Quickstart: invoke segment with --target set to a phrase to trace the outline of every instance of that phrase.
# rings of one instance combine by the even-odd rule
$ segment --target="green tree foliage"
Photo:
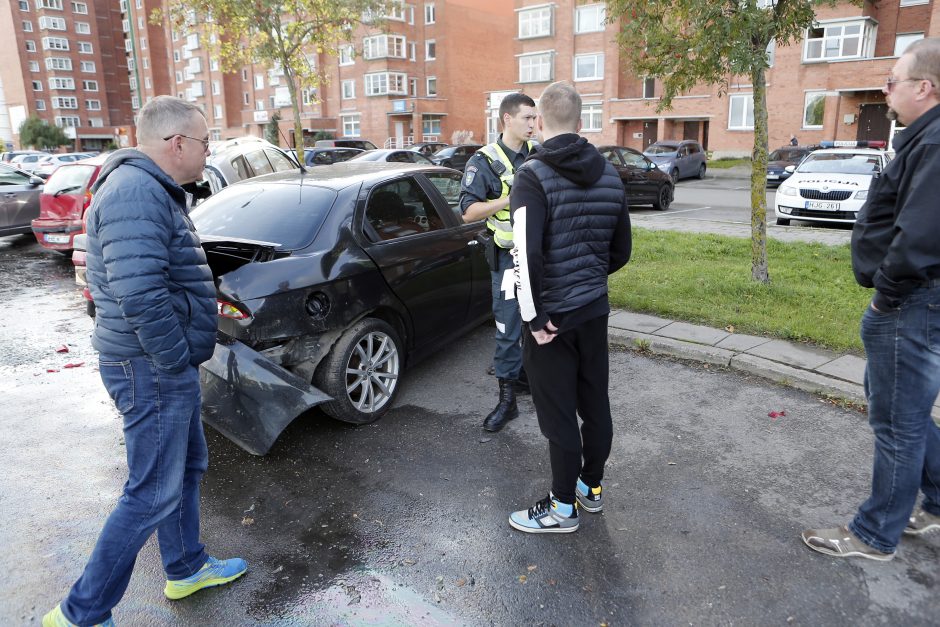
[[[753,165],[751,182],[752,278],[762,282],[770,281],[766,249],[766,175],[768,148],[768,123],[766,94],[767,48],[775,40],[777,46],[785,46],[801,39],[805,29],[814,23],[814,6],[836,4],[835,0],[609,0],[607,4],[608,19],[621,21],[620,46],[624,56],[638,76],[656,77],[662,81],[663,91],[658,110],[668,109],[673,99],[700,84],[718,85],[720,94],[726,94],[731,79],[739,77],[753,86],[754,121]]]
[[[23,121],[19,128],[19,137],[21,146],[30,146],[36,149],[52,150],[62,146],[71,145],[73,141],[67,137],[62,129],[33,115]]]
[[[265,128],[265,139],[271,143],[276,145],[280,145],[279,124],[281,117],[279,113],[275,111]]]
[[[295,148],[302,162],[304,145],[300,114],[302,93],[306,90],[317,90],[329,80],[318,59],[322,54],[337,56],[340,45],[350,40],[356,26],[363,22],[363,15],[385,15],[391,4],[388,0],[171,0],[167,16],[175,30],[181,33],[200,32],[202,38],[209,34],[215,35],[213,47],[225,72],[237,72],[246,64],[259,63],[282,72],[288,90],[294,117]],[[152,21],[161,22],[165,15],[158,10],[152,15]],[[370,23],[378,29],[381,21],[376,19]]]

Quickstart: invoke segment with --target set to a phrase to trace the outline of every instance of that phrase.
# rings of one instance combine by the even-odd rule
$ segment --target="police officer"
[[[513,236],[509,207],[509,195],[515,170],[525,161],[534,144],[531,138],[535,132],[536,108],[532,98],[522,93],[511,93],[502,100],[499,111],[503,131],[496,141],[481,148],[467,163],[461,189],[460,205],[464,220],[468,223],[485,219],[488,238],[486,244],[487,258],[491,271],[493,312],[496,324],[496,347],[493,365],[499,384],[499,403],[483,422],[484,430],[495,432],[501,430],[507,422],[518,416],[515,394],[522,366],[522,355],[520,343],[522,325],[520,313],[515,296],[514,266],[512,258]]]

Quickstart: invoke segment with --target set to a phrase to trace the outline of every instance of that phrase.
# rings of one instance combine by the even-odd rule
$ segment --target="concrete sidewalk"
[[[611,344],[647,350],[653,353],[722,366],[766,378],[779,383],[807,391],[841,398],[864,404],[865,398],[863,384],[866,359],[850,354],[843,354],[777,339],[733,333],[724,330],[614,309],[609,319],[609,340]],[[940,421],[940,405],[935,399],[933,416]]]

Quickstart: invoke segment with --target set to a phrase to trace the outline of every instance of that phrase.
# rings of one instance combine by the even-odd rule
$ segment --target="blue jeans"
[[[917,500],[918,488],[924,493],[923,507],[930,513],[940,515],[940,431],[931,418],[931,409],[940,389],[940,285],[917,289],[904,300],[899,310],[885,313],[874,312],[869,306],[862,319],[861,334],[867,357],[865,388],[868,404],[869,421],[875,436],[872,489],[870,497],[862,504],[849,528],[865,543],[881,551],[894,552]]]
[[[180,373],[168,373],[159,369],[146,357],[117,360],[101,354],[99,361],[101,379],[122,417],[129,476],[117,505],[108,518],[83,573],[62,604],[63,613],[70,621],[79,625],[90,625],[105,621],[126,590],[138,552],[156,529],[164,568],[168,579],[183,579],[197,572],[208,559],[199,537],[199,482],[207,468],[208,454],[200,416],[201,400],[198,369],[192,366]]]
[[[495,337],[496,345],[493,363],[496,377],[503,379],[518,379],[522,364],[522,351],[520,342],[522,329],[522,321],[518,303],[515,297],[514,284],[512,298],[507,300],[502,289],[505,270],[515,268],[510,250],[498,248],[497,252],[498,272],[491,272],[492,290],[492,308],[497,328]]]

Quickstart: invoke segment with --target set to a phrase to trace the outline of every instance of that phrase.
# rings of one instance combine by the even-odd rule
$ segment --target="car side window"
[[[425,177],[434,185],[444,198],[448,205],[462,224],[463,219],[459,204],[459,199],[462,176],[454,173],[435,173],[426,173]]]
[[[266,149],[265,153],[275,172],[280,172],[293,170],[297,168],[289,159],[277,151]]]
[[[231,165],[236,172],[239,180],[244,180],[252,177],[253,175],[243,155],[240,155],[231,160]]]
[[[271,173],[274,171],[264,153],[265,152],[260,150],[249,152],[244,156],[253,171],[255,176]]]
[[[29,177],[25,176],[13,170],[9,170],[3,167],[0,171],[0,185],[22,185],[27,183]]]
[[[627,151],[622,151],[621,155],[627,166],[642,169],[648,169],[646,159],[641,155]]]
[[[312,163],[318,165],[327,165],[332,163],[333,161],[329,152],[323,151],[325,152],[318,152],[313,155]]]
[[[611,163],[616,166],[622,166],[621,159],[618,154],[617,151],[611,148],[607,148],[600,151],[602,156]]]
[[[427,195],[413,178],[405,178],[378,186],[371,191],[366,210],[366,235],[374,241],[386,241],[445,228],[444,224]]]
[[[396,162],[411,163],[412,160],[408,154],[404,152],[394,152],[389,155],[387,161],[392,162]]]

